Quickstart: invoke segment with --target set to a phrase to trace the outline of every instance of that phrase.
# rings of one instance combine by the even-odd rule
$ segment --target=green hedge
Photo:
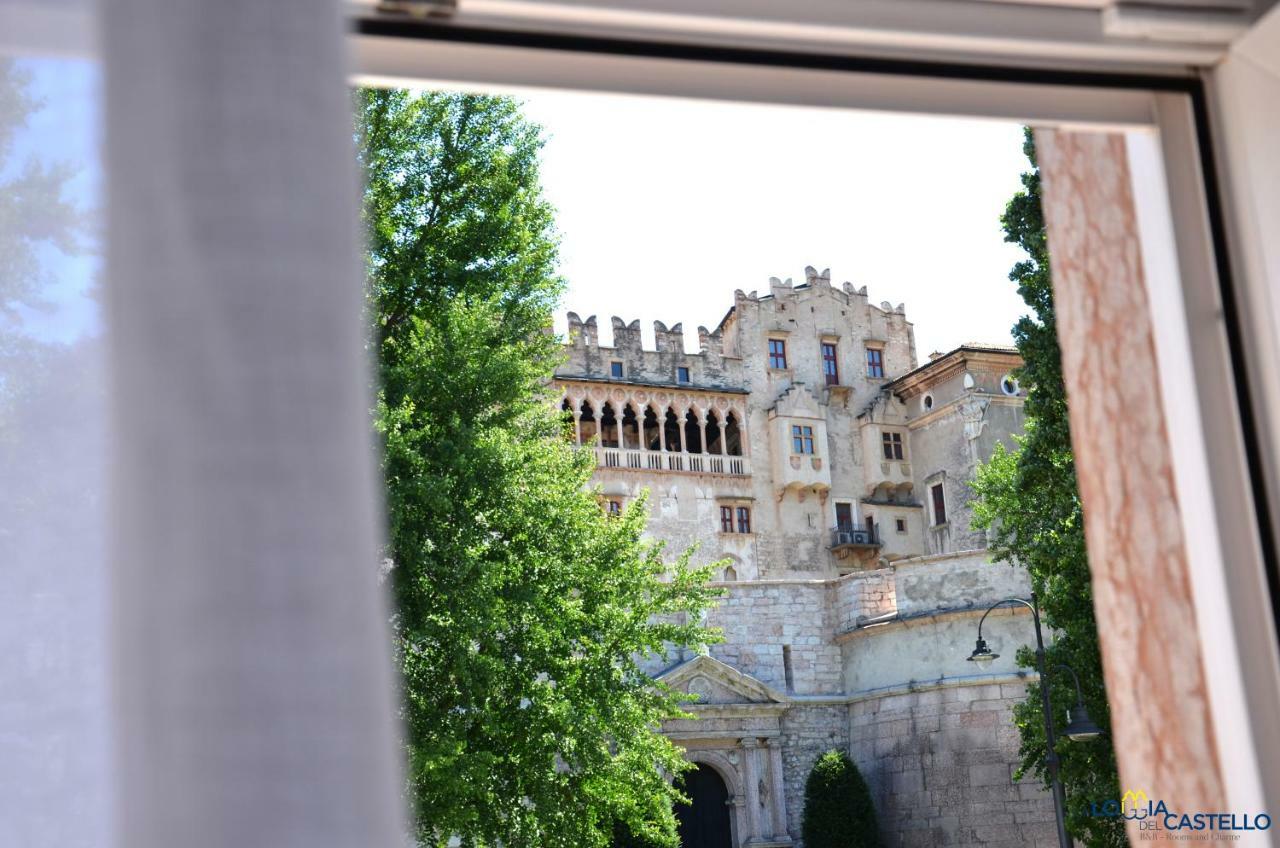
[[[869,789],[854,763],[842,751],[830,750],[815,763],[806,783],[802,831],[806,848],[879,848],[880,842],[875,810]]]

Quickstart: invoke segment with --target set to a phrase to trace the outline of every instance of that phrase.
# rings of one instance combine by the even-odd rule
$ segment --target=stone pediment
[[[804,383],[800,382],[794,382],[779,396],[769,411],[770,418],[782,417],[795,418],[825,418],[820,403]]]
[[[699,696],[698,705],[787,704],[790,699],[771,687],[719,660],[703,655],[695,658],[673,668],[656,678],[674,689]]]

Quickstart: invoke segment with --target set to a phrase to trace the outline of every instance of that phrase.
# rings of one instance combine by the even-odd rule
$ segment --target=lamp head
[[[976,642],[975,648],[972,654],[968,657],[968,661],[976,663],[984,667],[999,657],[999,655],[991,651],[985,640],[979,637]]]
[[[1073,742],[1081,742],[1090,741],[1103,735],[1104,731],[1089,717],[1086,708],[1082,702],[1078,702],[1075,707],[1068,710],[1068,724],[1062,733]]]

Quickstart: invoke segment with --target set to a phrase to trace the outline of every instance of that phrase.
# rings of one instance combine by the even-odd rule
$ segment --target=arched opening
[[[600,423],[600,443],[602,447],[618,448],[618,422],[611,404],[607,401],[602,408]]]
[[[579,440],[581,444],[588,444],[597,434],[597,424],[593,410],[588,401],[584,400],[580,408],[579,431]]]
[[[696,454],[702,453],[702,443],[701,426],[693,410],[691,409],[686,412],[684,427],[684,432],[686,449],[687,453]]]
[[[739,425],[736,415],[731,411],[726,418],[724,438],[725,438],[726,453],[731,456],[742,456],[742,446]]]
[[[561,412],[565,437],[571,441],[576,441],[576,423],[572,405],[567,397],[562,401]]]
[[[733,848],[730,823],[729,793],[723,780],[713,767],[699,763],[696,768],[682,775],[682,788],[691,803],[677,805],[675,809],[681,848]]]
[[[723,453],[722,434],[718,416],[714,410],[710,410],[707,414],[705,432],[706,430],[706,452],[709,454],[714,454],[718,455]]]
[[[681,426],[678,418],[672,409],[668,408],[664,421],[664,429],[667,452],[679,452],[681,449]]]
[[[661,439],[658,418],[656,413],[653,408],[646,406],[643,419],[643,434],[644,444],[647,449],[653,451],[657,451],[661,449]]]
[[[642,443],[639,428],[639,422],[632,406],[628,403],[624,408],[622,419],[623,447],[627,449],[638,449]]]

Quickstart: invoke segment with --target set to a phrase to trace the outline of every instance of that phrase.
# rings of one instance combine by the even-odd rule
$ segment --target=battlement
[[[914,368],[914,346],[904,304],[870,304],[866,286],[856,287],[848,281],[834,287],[829,268],[819,271],[813,266],[805,267],[805,282],[797,284],[790,278],[770,277],[768,293],[735,291],[733,305],[714,331],[702,326],[697,327],[698,351],[686,351],[682,322],[669,326],[664,321],[654,321],[654,349],[646,350],[642,342],[640,321],[611,317],[613,346],[601,345],[597,315],[584,319],[577,312],[568,312],[567,362],[557,372],[559,376],[616,379],[734,389],[743,388],[743,355],[757,350],[760,341],[752,338],[756,332],[799,331],[806,326],[821,335],[833,335],[849,339],[866,338],[887,342],[902,338],[910,365]],[[615,377],[619,366],[623,377]],[[814,308],[800,309],[802,303]]]

